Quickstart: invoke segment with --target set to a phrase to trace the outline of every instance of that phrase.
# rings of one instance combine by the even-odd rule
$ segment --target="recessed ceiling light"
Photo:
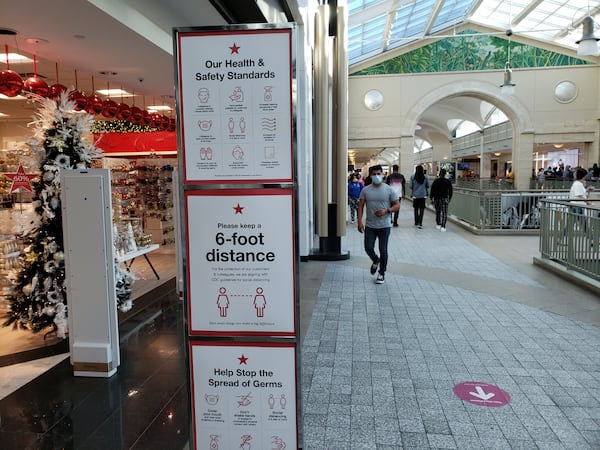
[[[39,45],[40,44],[47,44],[50,42],[47,40],[42,38],[30,37],[25,39],[25,42],[29,44]]]
[[[13,29],[5,28],[0,28],[0,35],[10,35],[12,36],[17,34],[17,31]]]
[[[105,95],[109,97],[128,97],[132,96],[132,94],[122,89],[118,89],[118,88],[114,89],[110,88],[112,89],[100,89],[96,91],[100,94]]]
[[[166,105],[157,105],[155,106],[148,106],[147,109],[149,111],[170,111],[172,108]]]
[[[0,62],[5,63],[6,63],[6,58],[8,58],[9,65],[10,64],[16,64],[31,63],[34,61],[33,60],[23,55],[16,53],[9,53],[1,58],[0,57]]]

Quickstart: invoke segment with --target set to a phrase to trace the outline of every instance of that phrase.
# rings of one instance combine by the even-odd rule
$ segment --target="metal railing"
[[[554,180],[544,185],[542,189],[536,189],[534,180],[532,180],[532,189],[525,191],[516,191],[511,181],[503,179],[463,179],[456,180],[453,191],[453,198],[449,205],[449,217],[467,225],[478,232],[494,232],[509,233],[533,231],[537,232],[540,228],[541,200],[568,200],[572,180]],[[585,183],[596,190],[600,190],[599,181]],[[411,198],[410,183],[406,185],[406,197]]]
[[[540,201],[546,199],[568,199],[568,192],[551,192],[513,191],[488,191],[460,188],[455,188],[452,200],[449,206],[449,214],[453,217],[467,223],[481,231],[495,231],[536,230],[540,229]]]
[[[540,205],[541,220],[540,237],[540,248],[541,258],[550,260],[574,271],[596,280],[600,282],[600,200],[590,200],[591,205],[579,205],[569,201],[541,200]]]

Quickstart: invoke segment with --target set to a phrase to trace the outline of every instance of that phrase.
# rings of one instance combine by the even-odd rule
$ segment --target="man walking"
[[[392,188],[383,182],[383,170],[380,164],[369,168],[369,176],[373,182],[362,190],[359,198],[358,217],[358,231],[364,234],[364,248],[372,263],[369,273],[374,274],[379,270],[375,283],[380,284],[384,283],[388,257],[388,243],[390,232],[390,214],[398,211],[400,206],[399,197]],[[378,243],[379,255],[375,252],[375,243],[376,239]],[[366,208],[366,223],[363,225],[363,213]]]
[[[397,164],[392,167],[392,172],[387,178],[386,183],[395,191],[399,198],[400,203],[405,194],[405,188],[406,180],[403,174],[399,173],[399,167]],[[398,220],[400,204],[398,210],[392,214],[391,222],[394,227],[398,227]]]
[[[452,183],[446,177],[446,169],[440,169],[438,178],[434,180],[431,187],[430,198],[434,203],[436,219],[436,228],[442,232],[446,232],[446,226],[448,211],[448,206],[453,194],[453,190]]]

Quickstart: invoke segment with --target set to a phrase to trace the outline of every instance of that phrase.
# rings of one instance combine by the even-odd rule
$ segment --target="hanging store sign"
[[[179,87],[179,101],[184,184],[267,182],[291,182],[293,178],[292,117],[292,28],[267,28],[255,30],[219,30],[184,32],[178,34],[177,43]]]
[[[294,230],[293,223],[293,191],[289,189],[267,189],[241,190],[194,190],[185,192],[185,201],[188,249],[188,306],[190,334],[295,336]]]

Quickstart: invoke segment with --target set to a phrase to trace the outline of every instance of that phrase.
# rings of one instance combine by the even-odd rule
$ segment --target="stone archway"
[[[513,146],[512,150],[513,170],[516,189],[527,189],[529,185],[529,179],[531,174],[533,142],[533,122],[529,111],[522,102],[514,96],[502,95],[498,87],[488,82],[468,79],[450,82],[431,90],[417,100],[407,111],[400,123],[400,129],[403,137],[413,136],[412,130],[414,130],[422,115],[428,108],[435,108],[436,103],[448,98],[467,96],[486,101],[502,110],[506,115],[511,123],[513,131]],[[401,148],[400,159],[404,161],[412,161],[412,145],[403,144]],[[403,143],[409,139],[402,139]]]

